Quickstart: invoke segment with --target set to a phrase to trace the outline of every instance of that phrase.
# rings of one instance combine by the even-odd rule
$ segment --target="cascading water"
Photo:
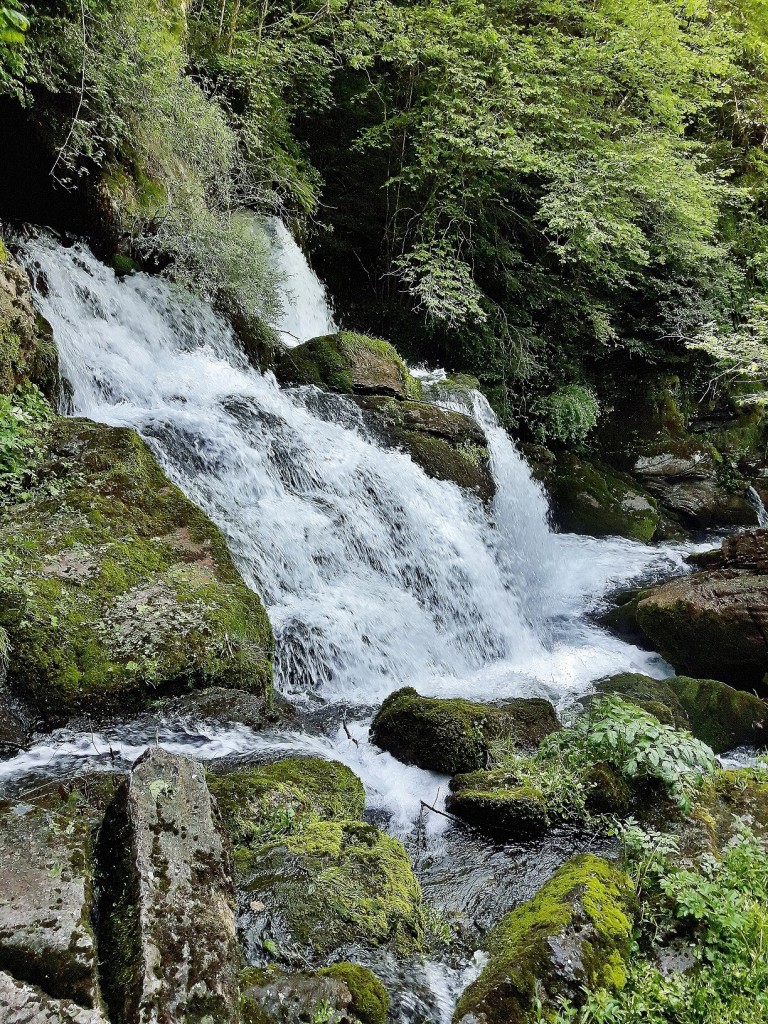
[[[368,433],[358,407],[349,400],[310,388],[286,390],[248,365],[228,327],[206,306],[176,292],[165,282],[140,274],[120,281],[81,244],[65,249],[49,236],[41,235],[25,243],[23,257],[35,281],[46,280],[38,295],[41,310],[54,327],[64,373],[73,385],[73,412],[106,422],[135,427],[153,446],[171,477],[223,527],[245,578],[265,599],[277,640],[277,685],[285,692],[369,707],[406,682],[429,692],[495,698],[526,690],[545,690],[556,697],[583,687],[590,679],[617,668],[652,668],[654,659],[586,625],[581,616],[587,597],[647,568],[660,553],[631,543],[556,536],[547,529],[544,495],[481,395],[475,397],[475,411],[488,436],[498,493],[492,512],[453,484],[432,480],[403,453],[383,449]]]
[[[282,314],[274,325],[285,344],[290,347],[312,338],[335,332],[336,328],[333,314],[325,287],[306,261],[302,251],[282,221],[277,218],[268,218],[265,222],[266,229],[273,241],[274,262],[283,280],[280,291],[283,309]]]
[[[203,758],[303,751],[343,759],[364,779],[371,811],[381,813],[401,836],[413,829],[423,800],[434,803],[446,779],[400,764],[367,743],[369,710],[394,689],[408,683],[424,693],[493,699],[527,692],[565,700],[609,672],[628,670],[664,674],[661,659],[613,638],[588,621],[585,613],[619,584],[682,566],[682,549],[653,549],[633,542],[557,535],[548,528],[546,498],[481,394],[472,395],[470,410],[487,434],[497,491],[492,509],[451,483],[432,480],[402,452],[385,449],[369,432],[359,407],[349,399],[310,388],[284,389],[249,365],[230,329],[206,305],[174,290],[167,282],[141,274],[119,280],[80,243],[68,248],[41,232],[23,241],[20,255],[35,285],[39,307],[54,327],[63,372],[72,384],[72,412],[112,424],[134,427],[148,440],[171,478],[223,528],[246,582],[262,595],[276,635],[276,685],[299,705],[342,707],[352,721],[343,725],[331,715],[325,731],[257,734],[242,726],[196,729],[143,722],[38,746],[0,765],[0,778],[95,760],[102,765],[129,763],[150,739]],[[300,300],[278,326],[294,341],[335,329],[324,291],[282,225],[275,227],[279,265],[295,268],[290,286]],[[434,1012],[446,1021],[462,975],[428,964]],[[446,819],[431,815],[429,827],[435,835],[447,827]],[[438,390],[434,399],[444,405],[453,402]]]

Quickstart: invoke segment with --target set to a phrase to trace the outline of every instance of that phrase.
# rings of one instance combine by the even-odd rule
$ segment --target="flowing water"
[[[681,570],[685,551],[678,546],[651,547],[620,539],[599,540],[555,533],[549,528],[546,497],[481,394],[472,394],[470,410],[486,433],[497,491],[492,508],[452,484],[431,479],[402,452],[386,449],[374,438],[355,402],[310,388],[285,389],[249,365],[230,330],[207,306],[142,273],[119,280],[80,243],[65,248],[53,236],[40,232],[23,240],[21,256],[33,279],[40,309],[54,327],[63,372],[73,386],[72,412],[108,423],[133,427],[147,439],[171,478],[222,527],[246,582],[263,597],[276,635],[275,686],[309,716],[320,706],[328,713],[325,727],[260,735],[245,727],[141,720],[99,733],[53,737],[0,766],[0,779],[68,771],[80,764],[125,765],[150,741],[211,760],[304,751],[344,760],[366,784],[370,813],[403,836],[413,835],[423,800],[440,802],[446,779],[399,763],[367,743],[371,710],[392,690],[408,683],[423,693],[491,700],[514,695],[545,695],[562,706],[607,673],[631,669],[662,677],[668,667],[656,656],[611,637],[588,617],[616,587]],[[282,225],[275,227],[276,258],[286,273],[287,311],[279,327],[293,342],[335,328],[324,290]],[[451,1001],[464,978],[444,965],[427,964],[421,971],[437,1017],[449,1019]],[[450,827],[447,819],[431,814],[428,829],[435,840]],[[439,889],[446,872],[431,879]]]

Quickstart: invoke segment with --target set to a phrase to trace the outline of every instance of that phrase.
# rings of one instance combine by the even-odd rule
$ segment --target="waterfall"
[[[22,257],[35,284],[40,309],[53,325],[64,373],[72,383],[74,413],[109,423],[134,427],[149,441],[171,478],[221,526],[247,583],[262,595],[276,635],[276,685],[293,699],[319,698],[365,709],[406,683],[428,693],[493,699],[520,693],[546,693],[555,699],[584,688],[593,679],[615,670],[660,671],[659,660],[604,633],[583,614],[607,590],[657,567],[681,562],[681,553],[650,548],[628,541],[559,536],[549,531],[545,496],[482,396],[473,396],[473,409],[488,438],[498,495],[491,510],[452,483],[432,480],[404,453],[383,448],[369,433],[358,407],[347,398],[308,388],[284,389],[248,364],[228,326],[205,305],[177,292],[165,281],[140,274],[119,280],[80,243],[67,248],[43,232],[23,243]],[[314,316],[327,315],[324,299],[314,296]]]
[[[306,340],[335,332],[337,328],[325,287],[309,265],[302,251],[283,222],[277,218],[266,219],[267,230],[273,242],[273,259],[283,281],[280,291],[283,313],[274,325],[285,344],[291,347]]]
[[[753,486],[749,486],[746,491],[746,495],[747,499],[755,511],[759,526],[764,527],[768,526],[768,512],[760,495]]]

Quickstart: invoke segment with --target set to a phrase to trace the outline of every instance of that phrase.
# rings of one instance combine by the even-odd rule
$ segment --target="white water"
[[[285,344],[291,347],[310,339],[337,331],[329,299],[325,287],[308,263],[302,251],[283,222],[277,218],[269,218],[266,222],[267,230],[273,241],[274,262],[283,279],[283,283],[280,290],[283,309],[282,315],[274,324]]]
[[[223,529],[246,581],[262,595],[276,634],[276,685],[296,702],[342,704],[350,711],[349,733],[336,725],[322,736],[299,732],[260,735],[241,725],[138,722],[101,733],[53,737],[0,765],[0,780],[80,770],[85,761],[107,768],[126,766],[151,742],[205,759],[254,754],[270,756],[299,752],[337,758],[352,766],[366,786],[369,808],[386,815],[394,832],[407,835],[421,815],[421,800],[441,806],[447,779],[407,766],[371,746],[366,736],[370,709],[394,689],[408,683],[424,693],[495,699],[518,694],[542,694],[562,704],[608,672],[634,670],[662,676],[667,668],[659,658],[616,639],[591,623],[586,615],[610,589],[683,566],[683,548],[652,548],[621,539],[604,540],[553,534],[548,527],[546,498],[481,395],[472,396],[471,410],[487,435],[497,492],[492,509],[452,484],[430,479],[403,453],[384,449],[369,433],[354,402],[309,388],[285,390],[249,366],[230,331],[206,306],[176,292],[165,282],[139,274],[119,281],[80,244],[66,249],[48,235],[25,240],[22,256],[36,285],[39,307],[53,325],[64,373],[73,385],[73,412],[104,422],[134,427],[149,441],[169,474]],[[279,326],[295,340],[335,329],[324,291],[285,232],[277,229],[283,243],[277,258],[291,273],[295,302]],[[445,1021],[462,980],[443,965],[426,965],[435,975],[429,985]],[[447,827],[447,819],[429,813],[424,824],[433,837]]]
[[[288,694],[372,707],[395,687],[408,683],[426,692],[494,699],[516,693],[545,693],[557,699],[585,689],[589,681],[616,669],[664,670],[657,659],[610,636],[584,620],[585,609],[610,588],[657,567],[681,564],[682,555],[621,540],[599,541],[549,532],[544,496],[483,398],[477,394],[474,409],[488,437],[498,492],[492,512],[453,484],[431,480],[403,453],[385,450],[368,436],[357,405],[310,388],[287,391],[246,364],[229,329],[204,305],[174,293],[166,282],[140,274],[120,281],[81,244],[67,249],[43,234],[25,244],[25,260],[36,278],[42,270],[46,287],[37,295],[41,309],[54,327],[64,372],[74,386],[74,412],[102,421],[135,427],[150,441],[172,478],[223,527],[246,580],[264,597],[277,638],[276,684]]]

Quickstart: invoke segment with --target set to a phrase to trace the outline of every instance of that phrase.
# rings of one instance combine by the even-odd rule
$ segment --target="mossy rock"
[[[657,501],[630,479],[603,465],[586,461],[570,454],[558,453],[555,462],[544,470],[543,480],[552,498],[556,518],[563,531],[598,536],[623,536],[645,542],[653,539],[662,523]]]
[[[389,998],[383,985],[371,970],[352,963],[342,962],[314,972],[305,971],[288,973],[274,966],[264,969],[248,968],[242,975],[242,1024],[294,1024],[298,1021],[311,1022],[322,1018],[323,1024],[385,1024],[389,1005]]]
[[[29,500],[0,509],[0,547],[8,552],[7,566],[0,578],[0,622],[12,645],[7,684],[50,725],[79,710],[93,714],[134,709],[161,695],[209,686],[230,687],[266,695],[271,690],[273,637],[261,600],[241,580],[220,530],[169,481],[145,443],[133,431],[74,419],[55,421],[41,436],[40,486]]]
[[[697,679],[685,676],[676,676],[659,680],[640,674],[624,673],[599,681],[596,685],[597,692],[618,694],[652,714],[664,723],[690,731],[694,736],[706,743],[718,754],[742,745],[765,746],[768,741],[768,706],[753,694],[734,688],[715,679]]]
[[[460,997],[453,1021],[485,1020],[488,1024],[532,1024],[536,1019],[535,1001],[541,1000],[545,1013],[563,997],[580,1004],[584,1000],[585,990],[602,987],[616,991],[626,982],[626,961],[630,951],[634,889],[628,876],[603,859],[587,854],[575,857],[560,868],[533,899],[507,914],[490,932],[484,944],[490,959],[479,977]]]
[[[524,783],[505,767],[456,775],[451,781],[446,806],[449,811],[487,834],[499,839],[516,842],[546,833],[551,827],[568,823],[581,824],[583,819],[577,813],[566,811],[567,800],[550,800],[531,782]],[[589,767],[582,780],[587,811],[596,814],[625,814],[633,805],[636,795],[628,782],[610,764],[599,762]]]
[[[422,386],[411,374],[393,346],[388,342],[349,332],[341,332],[310,340],[285,352],[275,368],[276,375],[281,382],[294,385],[313,384],[325,389],[342,393],[377,394],[389,395],[399,399],[420,399]]]
[[[319,976],[335,978],[344,982],[352,995],[352,1009],[360,1024],[385,1024],[390,1002],[389,997],[381,981],[371,970],[353,963],[340,962],[318,971]]]
[[[3,245],[4,259],[0,259],[0,394],[10,394],[19,384],[29,381],[37,385],[47,398],[56,399],[60,388],[58,353],[50,325],[34,308],[28,275],[8,254]]]
[[[420,949],[424,927],[420,888],[401,842],[377,828],[359,821],[365,801],[362,783],[349,769],[338,763],[309,758],[291,759],[211,778],[210,787],[220,806],[223,826],[230,840],[241,906],[241,928],[245,933],[269,926],[269,933],[280,937],[292,947],[298,944],[309,958],[324,958],[353,943],[365,947],[386,946],[405,954]]]
[[[287,818],[295,822],[303,816],[347,820],[361,817],[365,807],[365,792],[361,781],[349,768],[338,762],[315,758],[288,758],[276,762],[209,778],[209,787],[217,800],[225,828],[235,849],[248,856],[241,848],[268,833],[270,823]]]
[[[461,699],[447,699],[424,697],[411,687],[405,687],[388,696],[374,718],[371,727],[371,739],[378,745],[405,763],[414,764],[422,768],[452,774],[466,772],[485,767],[488,761],[490,743],[497,740],[508,740],[521,749],[534,747],[560,726],[551,702],[537,698],[516,698],[497,705],[485,705]]]
[[[473,490],[486,501],[494,495],[495,486],[490,466],[490,456],[485,436],[475,420],[464,413],[442,409],[427,402],[403,401],[380,395],[366,395],[357,397],[357,403],[364,411],[368,425],[384,444],[403,450],[430,476],[436,479],[453,481],[463,488]]]
[[[305,957],[323,959],[347,947],[387,947],[402,955],[413,955],[421,949],[424,936],[424,917],[420,888],[401,842],[374,826],[358,821],[306,821],[306,816],[296,825],[287,821],[284,835],[272,842],[236,847],[234,860],[238,878],[237,888],[246,897],[245,914],[255,905],[266,908],[258,914],[269,917],[270,931],[290,945],[303,948]]]
[[[679,673],[698,678],[715,678],[739,688],[759,687],[768,671],[768,646],[764,625],[768,611],[768,575],[736,569],[699,572],[646,590],[637,603],[636,619],[646,638]]]
[[[446,802],[446,810],[491,835],[513,841],[523,840],[545,833],[552,823],[542,792],[530,785],[522,785],[516,777],[503,769],[483,770],[457,775],[450,782],[451,791]]]

